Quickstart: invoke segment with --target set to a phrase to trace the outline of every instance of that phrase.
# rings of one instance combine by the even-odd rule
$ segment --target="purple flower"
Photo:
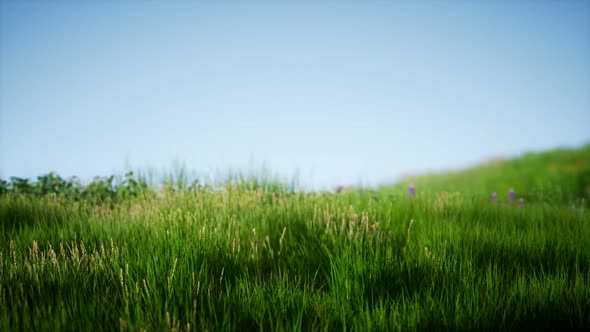
[[[340,193],[343,189],[343,186],[342,185],[338,185],[336,188],[336,193]]]
[[[518,208],[521,209],[522,209],[523,205],[523,198],[520,198],[518,202]]]
[[[415,188],[414,184],[410,184],[408,188],[408,193],[410,197],[414,197],[415,195]]]
[[[509,199],[510,203],[513,203],[515,199],[515,194],[514,189],[511,188],[509,191],[508,196],[509,194]]]
[[[497,196],[496,192],[492,192],[491,197],[491,199],[494,204],[497,203]]]

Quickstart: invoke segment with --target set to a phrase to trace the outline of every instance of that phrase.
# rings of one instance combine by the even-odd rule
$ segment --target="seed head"
[[[145,279],[143,279],[143,285],[146,295],[148,295],[149,297],[149,293],[147,283]]]
[[[286,230],[286,228],[285,226],[281,234],[279,241],[280,248],[282,248],[282,245]]]

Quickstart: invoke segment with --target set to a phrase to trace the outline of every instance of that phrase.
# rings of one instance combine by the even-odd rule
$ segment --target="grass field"
[[[451,330],[590,329],[590,145],[577,149],[528,154],[513,160],[497,161],[459,172],[413,178],[401,183],[372,190],[349,188],[336,193],[296,193],[290,186],[252,181],[229,181],[217,190],[202,186],[174,190],[173,182],[162,191],[145,188],[133,195],[95,200],[76,195],[36,194],[8,190],[0,195],[0,328],[5,331],[104,330],[191,330],[195,331],[250,330]],[[408,183],[415,184],[416,196],[408,195]],[[515,202],[510,202],[508,192],[513,187]],[[497,203],[490,199],[491,192],[497,192]]]

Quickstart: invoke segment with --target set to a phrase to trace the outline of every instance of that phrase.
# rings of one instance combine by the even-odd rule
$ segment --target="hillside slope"
[[[384,186],[379,189],[380,192],[394,191],[399,192],[407,190],[409,184],[413,183],[416,187],[417,192],[436,192],[445,191],[476,195],[489,195],[493,192],[497,192],[499,198],[507,196],[507,192],[512,188],[522,197],[530,201],[540,201],[563,202],[583,199],[587,202],[590,197],[590,144],[576,149],[558,149],[546,152],[526,153],[520,157],[508,160],[496,160],[462,171],[411,177],[394,186]]]

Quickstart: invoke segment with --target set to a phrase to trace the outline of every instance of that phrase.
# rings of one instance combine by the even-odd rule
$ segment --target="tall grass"
[[[546,198],[556,194],[546,186],[541,197],[529,184],[542,182],[536,161],[525,158],[507,163],[508,182],[485,180],[487,172],[472,171],[473,184],[441,178],[412,179],[416,184],[416,197],[409,197],[404,183],[399,186],[362,191],[344,190],[338,194],[297,192],[277,183],[236,178],[215,191],[206,186],[181,187],[156,195],[132,195],[105,203],[52,194],[42,196],[9,191],[0,196],[0,325],[3,330],[339,330],[449,330],[590,329],[590,212],[584,192],[572,190],[584,184],[559,180],[561,196],[553,201]],[[527,197],[521,210],[501,195],[495,205],[485,193],[492,189],[500,192],[514,186],[518,194]],[[513,162],[529,168],[513,178]],[[588,157],[588,148],[569,152]],[[501,169],[496,169],[491,178],[500,178]],[[444,186],[463,190],[442,190]]]

